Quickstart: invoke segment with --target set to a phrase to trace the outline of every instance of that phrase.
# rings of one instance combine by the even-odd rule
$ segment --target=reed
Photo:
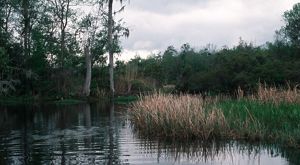
[[[221,110],[215,107],[208,108],[206,103],[201,96],[189,95],[182,95],[178,96],[166,94],[158,93],[148,96],[143,96],[136,102],[131,106],[132,119],[135,127],[141,132],[151,135],[169,137],[184,138],[188,138],[197,137],[202,139],[206,139],[214,137],[221,136],[226,133],[227,126],[224,115]]]
[[[265,84],[263,84],[259,83],[257,93],[256,93],[249,98],[253,100],[266,103],[272,103],[277,105],[284,102],[287,103],[300,103],[300,91],[296,88],[299,86],[292,87],[289,85],[286,86],[288,87],[284,89],[275,87],[269,87]]]
[[[139,100],[133,103],[130,109],[132,122],[135,128],[140,132],[149,136],[166,137],[170,137],[176,139],[185,139],[194,138],[206,140],[215,138],[226,139],[236,139],[259,140],[263,140],[281,142],[293,146],[300,146],[300,110],[299,93],[297,89],[280,90],[275,88],[267,88],[260,86],[257,93],[250,96],[242,96],[237,99],[232,99],[224,97],[208,98],[204,99],[198,95],[173,95],[158,93],[147,96],[141,96]]]

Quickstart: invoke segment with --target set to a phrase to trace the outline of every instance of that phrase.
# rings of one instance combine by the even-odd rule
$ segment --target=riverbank
[[[110,102],[111,100],[109,96],[105,97],[79,97],[61,98],[45,97],[41,98],[37,98],[30,96],[22,96],[14,97],[10,96],[12,97],[0,97],[0,105],[18,105],[37,104],[49,104],[68,105],[85,103],[89,102],[90,103],[102,101],[106,102]],[[129,96],[116,96],[113,100],[114,103],[119,104],[127,104],[133,101],[135,101],[139,98],[136,96],[131,95]]]
[[[89,99],[87,98],[82,98],[78,97],[61,99],[63,98],[55,98],[49,97],[37,98],[30,96],[18,96],[16,97],[1,97],[0,100],[0,104],[3,105],[19,105],[44,104],[59,104],[63,105],[78,104],[88,102]]]
[[[274,142],[289,146],[300,147],[300,104],[299,100],[300,96],[299,92],[295,89],[282,90],[270,88],[260,88],[256,94],[245,97],[241,95],[236,99],[223,98],[217,97],[204,99],[200,96],[196,95],[182,95],[178,96],[161,94],[162,93],[142,97],[131,106],[132,123],[137,131],[148,136],[157,136],[165,138],[182,139],[201,139],[205,140],[210,139],[241,139],[251,141],[263,141]]]

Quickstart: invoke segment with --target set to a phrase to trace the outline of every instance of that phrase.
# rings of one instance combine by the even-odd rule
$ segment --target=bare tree
[[[30,54],[30,22],[29,9],[30,7],[29,0],[22,0],[22,12],[24,27],[23,31],[24,47],[25,56],[28,57]]]
[[[114,97],[115,92],[114,83],[114,48],[114,40],[113,36],[114,30],[114,25],[113,14],[118,13],[116,12],[113,12],[113,4],[114,0],[105,0],[108,1],[108,36],[109,60],[109,66],[110,84],[110,89],[112,97]],[[121,11],[125,8],[123,6],[118,12]],[[118,0],[122,3],[124,1],[122,0]]]
[[[101,40],[101,38],[97,38],[96,34],[101,33],[102,29],[103,30],[101,22],[102,16],[102,7],[103,7],[102,3],[97,4],[99,5],[99,9],[97,10],[97,14],[91,13],[90,13],[82,19],[82,20],[79,24],[79,28],[77,31],[84,36],[81,37],[81,41],[83,44],[83,50],[85,58],[86,70],[85,82],[84,83],[82,92],[83,96],[89,96],[90,94],[90,88],[92,76],[92,66],[93,56],[97,56],[95,54],[93,55],[91,51],[91,49],[95,47],[97,41]]]
[[[90,95],[90,86],[91,82],[92,66],[92,60],[90,50],[90,44],[87,44],[84,48],[85,61],[86,65],[86,74],[85,81],[83,89],[83,95],[88,96]]]
[[[112,97],[114,97],[115,92],[114,83],[114,65],[113,52],[114,54],[113,45],[113,21],[113,0],[108,0],[108,37],[109,59],[109,65],[110,85],[110,89]]]

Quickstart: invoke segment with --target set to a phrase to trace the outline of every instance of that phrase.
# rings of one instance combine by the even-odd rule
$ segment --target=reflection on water
[[[268,145],[252,145],[245,143],[230,141],[232,142],[208,142],[178,143],[164,142],[157,140],[143,138],[138,136],[133,132],[129,122],[126,108],[112,105],[102,104],[81,104],[83,105],[63,106],[48,106],[0,107],[0,164],[109,164],[198,164],[229,165],[233,164],[254,165],[273,164],[271,165],[296,164],[300,164],[300,151],[295,149],[291,150],[276,147]]]

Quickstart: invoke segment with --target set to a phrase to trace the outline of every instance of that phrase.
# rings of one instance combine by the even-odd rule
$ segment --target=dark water
[[[150,140],[139,136],[132,131],[128,113],[125,107],[101,104],[94,105],[82,104],[83,105],[63,106],[30,106],[0,107],[0,164],[190,164],[213,165],[262,165],[266,164],[277,165],[295,165],[300,164],[300,151],[296,149],[281,148],[270,145],[249,144],[240,142],[205,142],[183,143],[165,142],[157,140]]]

